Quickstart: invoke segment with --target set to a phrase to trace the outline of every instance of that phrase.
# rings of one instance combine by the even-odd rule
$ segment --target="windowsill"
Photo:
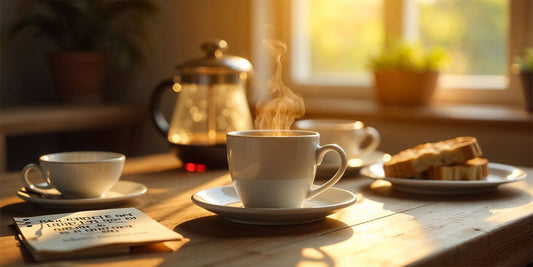
[[[418,107],[414,106],[383,106],[371,100],[341,99],[317,99],[312,98],[305,99],[306,111],[306,118],[338,118],[362,120],[383,120],[404,121],[420,123],[445,123],[454,125],[497,126],[501,126],[517,128],[533,129],[533,112],[529,112],[522,108],[517,108],[506,106],[473,105],[459,104],[456,105],[448,104],[425,106]]]

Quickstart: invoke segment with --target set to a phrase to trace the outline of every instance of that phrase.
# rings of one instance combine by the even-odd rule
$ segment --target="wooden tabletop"
[[[230,178],[226,170],[211,171],[200,173],[188,173],[175,167],[180,163],[171,155],[156,155],[128,160],[122,179],[142,183],[149,188],[146,194],[135,199],[112,207],[136,207],[160,223],[191,240],[174,253],[144,253],[63,261],[61,264],[111,266],[348,266],[396,266],[413,265],[436,266],[482,265],[503,266],[524,266],[533,261],[533,168],[522,168],[529,174],[526,180],[500,186],[496,192],[463,196],[433,196],[409,194],[392,190],[388,182],[374,180],[356,175],[343,178],[337,186],[354,192],[359,199],[355,204],[318,222],[291,226],[257,226],[240,224],[226,221],[218,216],[193,204],[190,199],[192,194],[204,189],[231,184]],[[14,216],[32,216],[65,212],[31,205],[16,197],[15,192],[21,186],[19,173],[0,174],[0,234],[1,266],[36,264],[15,238],[16,230],[11,224]]]

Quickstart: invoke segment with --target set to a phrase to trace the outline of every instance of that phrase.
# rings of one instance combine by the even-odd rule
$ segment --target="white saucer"
[[[27,191],[24,187],[17,191],[17,196],[24,200],[37,205],[55,208],[84,208],[99,207],[124,201],[144,194],[147,190],[146,186],[132,181],[118,181],[103,198],[98,198],[68,199],[62,198],[44,197]]]
[[[488,164],[490,175],[483,180],[469,181],[451,181],[429,180],[401,178],[384,177],[383,163],[376,163],[361,170],[361,174],[377,180],[385,180],[391,183],[393,188],[402,191],[414,193],[447,195],[458,194],[480,193],[492,191],[496,190],[498,186],[502,184],[524,180],[527,175],[523,170],[505,164],[493,163]]]
[[[353,159],[349,160],[349,163],[346,171],[344,177],[350,176],[357,175],[359,170],[363,167],[368,166],[377,162],[383,161],[383,157],[388,154],[380,151],[373,151],[368,154],[358,159]],[[334,163],[323,163],[317,167],[317,178],[331,178],[338,168],[338,164]]]
[[[326,216],[332,214],[341,209],[350,206],[356,202],[356,198],[354,194],[346,190],[333,187],[327,190],[313,199],[305,201],[303,208],[280,209],[244,208],[233,186],[230,185],[203,190],[192,195],[191,199],[197,205],[203,208],[219,215],[225,219],[234,222],[246,224],[263,225],[287,225],[308,223],[322,220]]]

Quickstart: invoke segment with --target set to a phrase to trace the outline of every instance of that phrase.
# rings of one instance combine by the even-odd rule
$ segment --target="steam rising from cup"
[[[277,41],[265,41],[264,44],[271,52],[276,64],[274,75],[269,81],[270,93],[273,98],[259,100],[256,106],[256,112],[257,116],[254,123],[256,129],[262,129],[289,130],[296,119],[302,117],[305,113],[305,108],[303,100],[301,96],[294,93],[282,82],[282,67],[281,58],[287,51],[287,47],[283,42]]]

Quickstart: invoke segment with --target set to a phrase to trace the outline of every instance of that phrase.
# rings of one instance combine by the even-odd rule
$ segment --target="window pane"
[[[508,83],[507,75],[508,69],[506,56],[507,52],[508,16],[509,0],[405,0],[401,1],[391,0],[293,0],[292,25],[292,79],[297,82],[321,84],[357,85],[368,86],[372,83],[367,64],[369,56],[377,54],[383,46],[386,34],[395,39],[398,28],[385,29],[384,8],[388,5],[389,24],[403,17],[402,21],[398,21],[407,40],[417,40],[425,47],[440,46],[450,53],[450,64],[439,80],[441,88],[469,88],[504,89]]]
[[[369,55],[374,54],[382,47],[384,37],[383,0],[356,1],[350,0],[301,0],[295,7],[294,14],[301,18],[306,36],[302,39],[295,39],[294,42],[307,42],[303,46],[307,51],[307,55],[301,54],[301,58],[296,60],[295,64],[309,64],[307,78],[320,76],[333,73],[358,73],[367,72],[366,64]],[[302,48],[301,44],[296,44],[295,49]]]
[[[506,58],[506,44],[508,0],[417,0],[416,2],[419,12],[419,38],[421,43],[425,45],[435,45],[440,46],[448,50],[452,60],[446,72],[455,75],[503,75],[507,73]]]

